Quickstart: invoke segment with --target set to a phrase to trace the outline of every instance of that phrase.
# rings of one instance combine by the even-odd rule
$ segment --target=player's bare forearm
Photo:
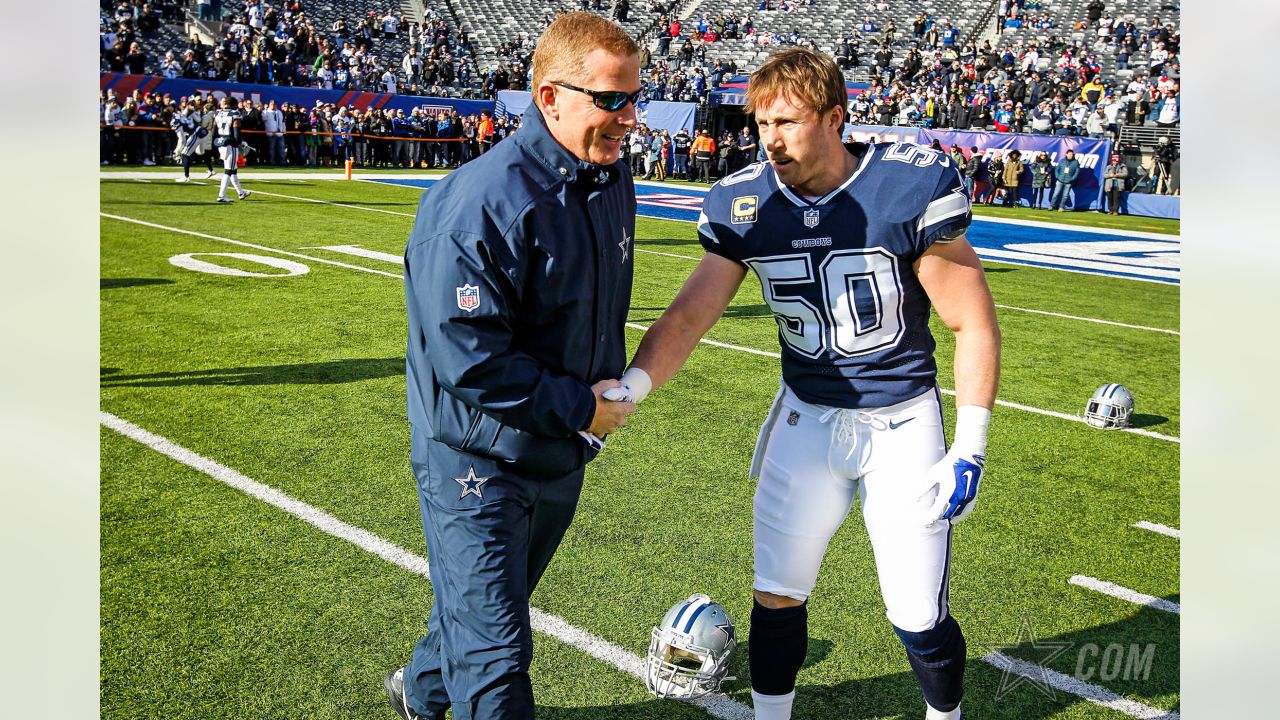
[[[941,319],[957,337],[953,366],[958,406],[975,405],[989,409],[993,407],[998,388],[1001,335],[995,313],[994,303],[979,258],[963,236],[949,243],[933,245],[917,263],[917,274]]]
[[[1000,362],[1000,332],[993,313],[990,325],[967,327],[956,333],[956,343],[953,369],[957,406],[974,405],[989,409],[993,408],[998,389]]]
[[[730,260],[708,252],[687,280],[678,295],[664,313],[647,331],[630,365],[644,370],[649,376],[655,389],[671,379],[684,364],[702,337],[723,314],[745,276],[746,269]]]

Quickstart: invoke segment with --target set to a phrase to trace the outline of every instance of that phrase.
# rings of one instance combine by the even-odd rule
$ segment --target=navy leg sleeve
[[[963,694],[963,678],[966,656],[966,644],[958,623],[949,614],[932,629],[921,632],[911,632],[894,628],[906,648],[909,662],[919,683],[926,702],[932,707],[943,712],[950,711],[960,704]]]

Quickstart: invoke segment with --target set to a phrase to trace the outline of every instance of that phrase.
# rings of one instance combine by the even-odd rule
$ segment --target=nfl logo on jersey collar
[[[816,207],[814,208],[806,209],[803,214],[803,219],[804,225],[808,228],[814,228],[819,224],[821,217],[820,210]]]

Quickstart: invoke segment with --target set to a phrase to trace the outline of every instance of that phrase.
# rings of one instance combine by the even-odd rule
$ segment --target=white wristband
[[[973,452],[979,454],[986,454],[987,433],[992,411],[981,406],[967,405],[958,407],[956,426],[953,445],[962,448],[967,452]]]
[[[634,366],[627,369],[619,380],[630,388],[633,402],[638,404],[648,395],[652,388],[652,382],[650,376],[642,369]]]

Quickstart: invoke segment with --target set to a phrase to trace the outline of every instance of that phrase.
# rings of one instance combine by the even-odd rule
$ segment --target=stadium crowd
[[[355,168],[455,168],[479,155],[519,127],[519,118],[492,117],[488,111],[462,117],[456,110],[434,110],[418,106],[409,111],[371,108],[361,111],[319,102],[311,108],[287,103],[245,101],[241,106],[241,134],[251,149],[252,163],[284,166],[337,167],[350,160]],[[177,164],[179,150],[174,115],[189,114],[206,130],[211,126],[216,106],[212,96],[173,97],[168,94],[134,92],[123,99],[110,89],[101,94],[101,164]],[[196,153],[212,157],[212,136],[206,136]]]
[[[1001,29],[1034,28],[1048,39],[966,42],[960,27],[919,12],[908,31],[900,33],[892,20],[881,28],[868,16],[847,30],[835,50],[836,58],[845,69],[864,67],[871,71],[870,87],[850,103],[851,123],[894,125],[1117,138],[1119,125],[1152,122],[1161,127],[1175,127],[1180,119],[1180,33],[1172,23],[1153,16],[1144,27],[1106,12],[1103,0],[1091,0],[1085,16],[1072,21],[1071,31],[1093,31],[1094,42],[1056,35],[1055,21],[1037,0],[1001,0],[996,22]],[[700,102],[738,69],[731,60],[706,61],[708,46],[718,42],[814,46],[814,42],[798,33],[756,33],[750,12],[741,20],[733,13],[712,19],[705,15],[688,24],[664,16],[659,23],[657,52],[647,62],[646,92],[650,99]],[[804,2],[774,4],[761,0],[757,12],[792,12]],[[1104,73],[1100,56],[1106,53],[1115,70],[1133,71],[1132,76]],[[1135,68],[1133,58],[1144,54],[1146,62]],[[893,50],[906,47],[901,59]]]
[[[882,28],[868,16],[851,24],[834,50],[842,68],[870,70],[869,85],[849,103],[849,121],[853,124],[965,129],[1118,139],[1121,125],[1178,126],[1180,119],[1180,34],[1174,23],[1154,16],[1141,23],[1131,16],[1112,15],[1102,0],[1090,0],[1081,18],[1056,18],[1040,0],[1000,0],[995,16],[995,41],[965,39],[965,29],[921,11],[902,33],[890,19]],[[495,96],[498,91],[526,89],[538,27],[497,45],[497,63],[473,84],[473,51],[465,32],[453,33],[438,11],[430,8],[424,25],[408,22],[392,8],[318,30],[301,3],[247,0],[242,10],[222,18],[217,0],[195,2],[201,18],[221,23],[222,40],[210,45],[196,36],[157,59],[147,55],[142,42],[181,16],[183,0],[102,2],[102,60],[104,69],[164,76],[436,96]],[[362,167],[453,167],[482,152],[482,123],[497,140],[519,122],[433,111],[354,110],[321,104],[309,109],[286,103],[278,108],[257,106],[247,109],[243,126],[260,163],[333,166],[347,159]],[[656,18],[642,52],[642,99],[706,103],[710,93],[741,70],[731,56],[708,59],[708,49],[718,44],[815,46],[803,34],[759,31],[756,16],[796,13],[813,0],[758,0],[754,12],[703,13],[684,21],[676,17],[676,0],[651,0],[643,10]],[[739,139],[686,129],[674,135],[639,128],[627,136],[628,155],[637,176],[715,179],[755,159],[758,149],[742,150]],[[125,98],[102,95],[102,162],[164,163],[174,144],[168,118],[199,99],[135,95]],[[1151,190],[1169,191],[1169,169],[1178,153],[1165,137],[1156,149]],[[629,0],[579,0],[579,7],[627,19]],[[396,62],[383,59],[378,43],[402,37],[409,50]],[[1035,183],[1035,162],[1026,162]],[[884,1],[866,7],[883,9]]]
[[[1108,13],[1103,0],[1090,0],[1083,17],[1067,20],[1070,31],[1092,33],[1094,40],[1060,38],[1056,20],[1039,0],[1000,0],[995,26],[1003,32],[1032,28],[1039,36],[1018,35],[1011,42],[965,41],[962,29],[922,11],[901,34],[891,20],[882,28],[868,17],[851,25],[834,51],[842,67],[871,69],[871,86],[849,104],[852,123],[902,125],[1116,138],[1120,124],[1176,126],[1180,119],[1180,33],[1172,23],[1153,16],[1144,24]],[[114,2],[103,0],[101,42],[103,69],[177,77],[437,96],[494,97],[499,90],[526,90],[536,29],[497,46],[498,63],[473,84],[472,49],[465,32],[452,33],[438,10],[429,7],[425,25],[408,22],[392,8],[318,30],[298,0],[277,7],[261,0],[247,0],[243,11],[223,19],[221,41],[209,45],[196,36],[157,59],[147,55],[140,40],[156,34],[161,22],[179,17],[179,0]],[[815,46],[799,33],[757,33],[754,13],[705,14],[684,22],[674,15],[676,3],[653,0],[646,9],[658,18],[642,58],[644,99],[706,103],[709,93],[740,70],[732,58],[707,59],[707,48],[717,43]],[[629,10],[628,0],[580,0],[581,8],[605,12],[624,20]],[[759,0],[755,13],[792,13],[813,0]],[[406,35],[408,51],[396,61],[380,56],[377,41]],[[201,16],[217,17],[213,1],[198,3]],[[1114,72],[1103,73],[1103,58]],[[1134,57],[1147,58],[1136,68]],[[893,50],[907,48],[900,59]]]
[[[144,73],[166,77],[437,96],[470,96],[474,70],[470,42],[465,33],[453,33],[438,10],[429,7],[423,23],[407,22],[400,12],[390,7],[381,13],[372,9],[365,18],[339,18],[327,27],[318,28],[299,0],[289,0],[277,6],[260,0],[247,0],[242,11],[222,17],[211,3],[200,3],[200,16],[220,28],[217,42],[204,42],[198,32],[156,57],[146,53],[144,40],[156,37],[162,17],[172,23],[181,16],[177,0],[161,0],[159,9],[141,0],[115,3],[103,0],[100,27],[101,69],[115,72]],[[409,48],[399,57],[390,57],[388,46],[403,47]]]

